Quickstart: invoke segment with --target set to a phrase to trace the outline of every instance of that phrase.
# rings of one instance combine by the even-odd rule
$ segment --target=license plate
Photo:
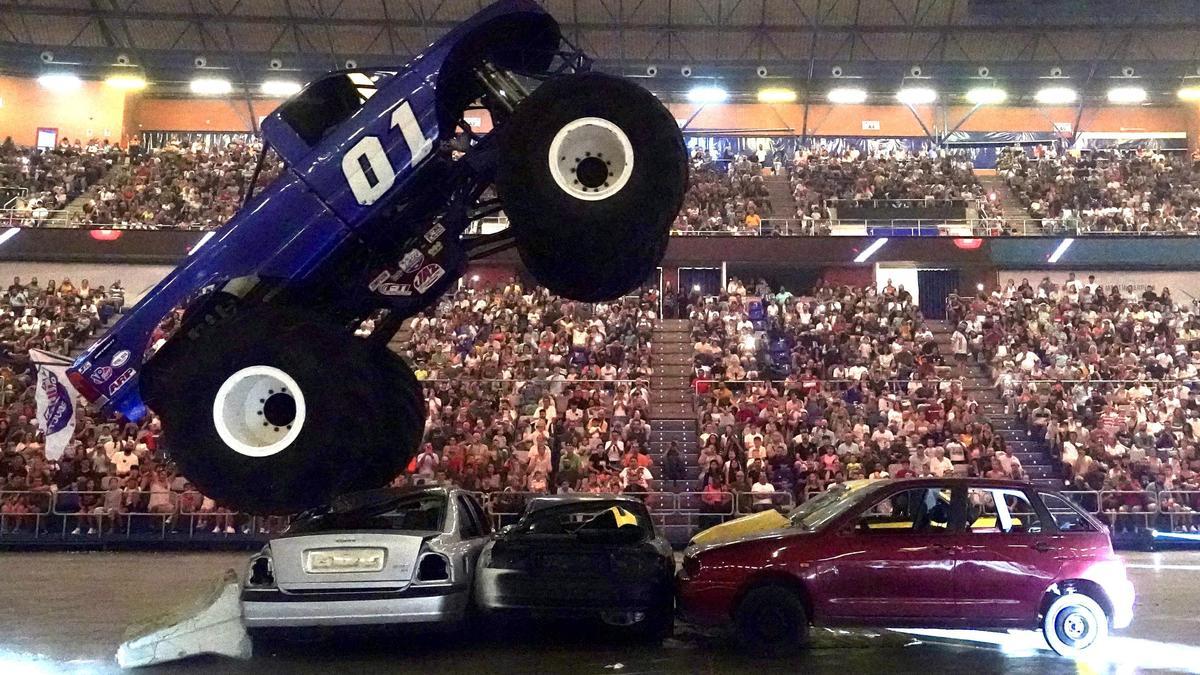
[[[570,572],[580,574],[608,573],[610,559],[605,555],[599,555],[568,553],[556,553],[542,556],[540,560],[543,570],[551,572]]]
[[[384,568],[386,557],[386,548],[340,548],[338,549],[320,549],[306,550],[304,554],[304,571],[311,574],[360,573],[381,572]]]

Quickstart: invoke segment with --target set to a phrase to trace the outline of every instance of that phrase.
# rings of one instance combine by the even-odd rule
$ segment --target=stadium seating
[[[1119,528],[1145,527],[1153,518],[1170,518],[1165,527],[1193,528],[1200,468],[1200,407],[1189,386],[1200,370],[1200,320],[1192,303],[1176,303],[1166,289],[1105,288],[1073,278],[1062,286],[1010,282],[988,296],[949,299],[947,323],[925,321],[902,290],[821,286],[801,296],[734,278],[719,296],[693,296],[687,306],[696,346],[696,446],[650,451],[662,433],[651,428],[649,378],[656,299],[653,293],[593,306],[567,302],[517,283],[463,288],[408,323],[397,341],[426,385],[428,462],[418,456],[396,484],[445,480],[487,494],[496,517],[510,517],[534,494],[560,491],[639,492],[661,510],[660,524],[682,536],[709,519],[800,502],[838,482],[869,477],[956,474],[1043,478],[1039,447],[1047,449],[1062,466],[1061,476]],[[285,521],[236,515],[198,493],[171,466],[153,414],[138,424],[83,412],[74,442],[61,460],[47,461],[35,428],[30,347],[69,353],[96,334],[123,305],[119,282],[103,288],[64,280],[59,282],[15,281],[4,295],[0,325],[4,364],[0,470],[0,537],[56,530],[65,536],[250,538],[282,527]],[[966,335],[972,352],[993,379],[979,391],[970,372],[947,362],[946,337],[956,327]],[[773,494],[754,497],[760,474]]]
[[[1200,176],[1196,161],[1180,153],[1169,154],[1152,151],[1090,151],[1079,153],[1058,154],[1051,148],[1037,147],[1031,153],[1011,152],[1001,155],[997,170],[1033,217],[1042,220],[1043,227],[1050,231],[1151,234],[1194,233],[1200,230]]]
[[[1200,428],[1200,403],[1192,392],[1200,366],[1200,326],[1193,301],[1177,302],[1168,289],[1103,286],[1071,276],[1061,287],[1044,278],[1038,285],[1010,280],[991,294],[955,301],[953,311],[966,329],[976,355],[988,365],[1008,408],[1024,420],[1030,437],[1051,447],[1072,489],[1106,492],[1105,502],[1096,506],[1112,513],[1113,523],[1128,526],[1131,521],[1116,519],[1120,513],[1190,513],[1200,507],[1195,498],[1200,479],[1200,454],[1196,451]],[[1174,492],[1190,495],[1186,497],[1170,496]]]

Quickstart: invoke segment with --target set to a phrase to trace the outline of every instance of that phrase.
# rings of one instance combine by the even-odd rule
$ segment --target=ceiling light
[[[272,79],[264,81],[261,86],[261,93],[267,96],[278,97],[290,97],[301,91],[303,85],[297,81]]]
[[[105,84],[116,89],[135,91],[143,89],[147,86],[147,81],[142,77],[138,75],[126,74],[111,75],[105,80]]]
[[[1074,242],[1074,238],[1064,238],[1048,258],[1047,262],[1051,264],[1056,264],[1071,246]]]
[[[57,93],[64,93],[78,90],[82,85],[81,79],[77,76],[71,73],[48,73],[42,75],[37,78],[38,83],[43,87]]]
[[[896,95],[896,100],[905,105],[921,105],[933,103],[937,97],[937,93],[934,89],[927,87],[907,87],[899,90]]]
[[[1147,97],[1147,93],[1144,88],[1136,86],[1119,86],[1108,89],[1107,96],[1109,102],[1115,104],[1136,104],[1144,102]]]
[[[194,246],[189,249],[187,255],[190,256],[194,254],[199,250],[216,234],[216,230],[210,230],[201,237]]]
[[[797,101],[797,93],[795,90],[783,88],[765,88],[758,91],[758,101],[762,103],[788,103]]]
[[[854,263],[865,263],[880,249],[887,243],[888,239],[887,237],[877,239],[854,258]]]
[[[231,83],[227,80],[219,78],[197,78],[190,81],[190,91],[195,94],[200,95],[225,95],[231,93],[232,89]]]
[[[1035,99],[1039,104],[1048,105],[1060,105],[1072,103],[1076,100],[1077,96],[1076,92],[1072,89],[1068,87],[1056,86],[1050,86],[1038,90],[1035,95]]]
[[[729,95],[728,91],[720,87],[714,86],[697,86],[688,91],[687,96],[688,101],[694,103],[709,104],[722,103],[728,100]]]
[[[968,102],[974,105],[994,105],[1003,103],[1007,99],[1007,94],[1005,90],[994,87],[975,87],[966,92],[965,97]]]
[[[837,87],[829,91],[827,95],[829,102],[836,104],[860,104],[866,101],[867,97],[867,92],[861,88],[853,87]]]
[[[1193,102],[1200,101],[1200,86],[1186,86],[1179,89],[1177,93],[1178,98],[1183,101]]]

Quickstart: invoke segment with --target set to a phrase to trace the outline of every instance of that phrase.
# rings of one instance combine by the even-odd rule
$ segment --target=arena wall
[[[121,141],[124,128],[125,95],[97,82],[84,82],[80,90],[67,94],[52,93],[28,79],[0,76],[0,140],[10,135],[17,144],[36,145],[38,127],[58,128],[58,138],[107,138],[115,142]]]
[[[1194,148],[1195,138],[1200,132],[1200,106],[1086,106],[1076,126],[1077,107],[1028,107],[1008,106],[980,108],[968,117],[969,107],[949,106],[943,119],[939,113],[935,125],[934,112],[927,106],[918,108],[922,123],[931,130],[943,123],[952,127],[965,117],[960,131],[1054,131],[1056,123],[1086,131],[1107,131],[1187,132]],[[800,134],[805,127],[805,107],[801,104],[729,104],[713,106],[701,106],[693,104],[671,104],[676,119],[688,121],[688,130],[731,133]],[[807,134],[823,136],[922,136],[926,133],[908,108],[896,105],[822,105],[808,106]]]
[[[0,135],[12,135],[19,144],[34,144],[37,127],[58,127],[60,137],[108,137],[115,140],[146,130],[197,131],[252,131],[256,120],[270,113],[280,102],[274,99],[254,99],[252,114],[243,98],[163,98],[154,96],[152,88],[140,94],[126,94],[95,82],[85,82],[79,92],[55,95],[28,78],[0,77]],[[802,134],[829,136],[921,136],[926,134],[909,109],[898,105],[808,105],[807,124],[804,104],[737,103],[720,105],[670,104],[676,118],[688,122],[688,130],[730,133]],[[1085,106],[1076,126],[1077,107],[1032,107],[1008,106],[980,108],[968,117],[969,107],[918,108],[923,123],[930,129],[946,130],[965,118],[960,131],[1052,131],[1057,123],[1088,131],[1110,131],[1187,132],[1193,148],[1200,136],[1200,106],[1195,105]],[[469,116],[481,132],[490,129],[488,116],[472,112]]]

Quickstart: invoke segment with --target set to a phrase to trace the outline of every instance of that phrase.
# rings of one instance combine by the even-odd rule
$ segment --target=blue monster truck
[[[229,507],[257,513],[289,513],[326,502],[340,493],[383,485],[404,468],[423,435],[425,408],[420,385],[405,362],[385,348],[404,320],[432,303],[464,273],[467,262],[514,245],[532,276],[555,293],[581,301],[611,300],[629,291],[650,276],[666,249],[670,223],[680,208],[687,182],[687,155],[678,124],[657,98],[626,80],[590,71],[590,60],[564,39],[555,20],[532,0],[500,0],[462,23],[403,67],[333,72],[311,83],[262,122],[263,143],[284,161],[282,174],[260,191],[72,365],[70,379],[88,400],[137,421],[151,408],[160,416],[169,454],[201,491]],[[503,210],[510,225],[498,234],[472,236],[469,224]],[[465,120],[469,110],[487,109],[495,127],[479,136]],[[384,315],[368,338],[354,336],[364,318]],[[161,336],[180,308],[183,315],[165,341]]]

